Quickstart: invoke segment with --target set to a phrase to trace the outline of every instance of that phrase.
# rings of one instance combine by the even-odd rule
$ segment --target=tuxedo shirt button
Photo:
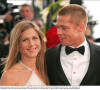
[[[77,58],[74,58],[74,60],[77,60]]]
[[[76,72],[73,72],[73,74],[76,74]]]

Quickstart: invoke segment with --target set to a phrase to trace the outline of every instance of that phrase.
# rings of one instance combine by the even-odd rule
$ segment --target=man
[[[20,11],[20,15],[16,15],[14,18],[14,25],[22,20],[24,20],[33,21],[34,19],[34,11],[31,5],[25,4],[24,3],[21,7]]]
[[[93,44],[87,41],[84,35],[85,35],[85,31],[87,26],[87,16],[85,11],[81,6],[72,4],[72,5],[67,6],[60,9],[57,15],[57,33],[60,39],[60,44],[47,50],[46,53],[46,58],[48,73],[49,78],[51,86],[52,85],[100,85],[100,47]]]
[[[29,5],[25,4],[23,5],[22,5],[20,13],[22,17],[26,20],[28,20],[32,21],[34,19],[34,15],[33,8]]]

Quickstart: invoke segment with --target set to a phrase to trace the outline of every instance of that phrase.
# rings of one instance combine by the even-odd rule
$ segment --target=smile
[[[36,48],[32,48],[34,49],[26,49],[30,52],[33,52],[38,49]]]

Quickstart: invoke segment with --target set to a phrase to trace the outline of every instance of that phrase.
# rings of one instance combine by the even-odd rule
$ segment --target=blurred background
[[[100,0],[4,0],[0,0],[0,17],[4,17],[5,14],[9,11],[10,11],[9,14],[10,12],[13,17],[14,20],[16,15],[17,17],[20,13],[20,11],[21,5],[26,4],[32,5],[32,6],[34,9],[34,18],[40,18],[44,15],[42,14],[46,14],[44,12],[41,14],[39,13],[45,9],[49,4],[59,1],[61,1],[59,4],[62,3],[62,5],[57,5],[59,6],[56,6],[56,2],[54,6],[53,4],[52,7],[53,8],[57,7],[62,8],[60,7],[64,5],[63,4],[62,1],[64,2],[65,2],[67,3],[63,3],[66,5],[71,3],[74,4],[72,3],[78,4],[84,7],[86,10],[88,14],[89,18],[89,22],[95,21],[94,24],[95,22],[95,26],[89,26],[92,30],[91,29],[92,33],[92,37],[95,39],[100,37],[99,36],[100,30],[99,31],[100,25],[99,26],[100,18],[100,12],[99,14],[98,10],[100,6]],[[50,22],[50,17],[55,14],[50,8],[49,10],[49,14],[47,18],[47,22],[45,23],[47,23],[46,28],[49,29],[50,29],[52,22],[51,20]],[[10,32],[10,28],[11,30],[13,26],[11,27],[9,24],[8,31],[9,32]],[[0,19],[0,23],[3,23],[4,21]],[[56,9],[56,10],[53,11],[57,11],[59,9],[57,8]],[[18,18],[16,19],[20,19],[22,18]],[[49,19],[49,24],[48,22]]]
[[[98,10],[100,7],[100,0],[79,0],[83,2],[82,3],[81,5],[85,7],[87,12],[89,12],[87,13],[93,17],[92,19],[93,21],[97,21],[98,24],[100,21],[100,12],[99,14]],[[39,10],[43,10],[48,4],[49,3],[56,1],[59,1],[57,0],[7,0],[7,4],[8,2],[10,7],[10,5],[19,6],[26,3],[32,5],[30,4],[35,3],[33,4],[41,9]],[[100,37],[99,32],[100,34],[100,29],[99,31],[100,27],[100,24],[97,25],[96,24],[93,30],[93,38],[95,38],[95,39]],[[14,9],[14,12],[18,12],[20,10]],[[2,0],[4,1],[6,0]],[[66,1],[68,0],[64,0]],[[72,0],[74,1],[76,0]]]
[[[92,15],[93,18],[92,19],[93,21],[97,21],[97,26],[96,24],[93,30],[93,36],[95,39],[100,37],[100,29],[99,31],[100,27],[100,14],[98,10],[99,10],[100,6],[100,0],[84,0],[84,5],[88,8],[86,9],[89,15]]]

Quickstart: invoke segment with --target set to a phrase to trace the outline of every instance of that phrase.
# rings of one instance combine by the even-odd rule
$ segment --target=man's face
[[[23,6],[21,9],[21,16],[23,16],[25,20],[32,20],[33,18],[33,12],[29,6]]]
[[[57,33],[60,39],[61,44],[65,46],[70,46],[77,47],[80,43],[80,36],[81,36],[79,31],[78,30],[78,26],[75,27],[75,24],[70,22],[71,16],[69,15],[58,15],[57,18]]]

